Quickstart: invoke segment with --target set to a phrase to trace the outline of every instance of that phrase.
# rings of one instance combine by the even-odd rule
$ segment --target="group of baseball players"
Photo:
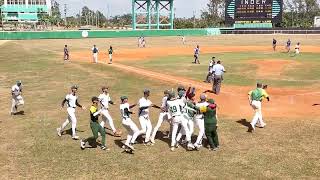
[[[201,94],[199,102],[196,102],[195,95],[195,88],[189,87],[187,91],[183,86],[179,86],[177,90],[177,94],[172,90],[165,90],[160,107],[152,103],[149,98],[150,94],[150,89],[143,90],[143,95],[136,104],[129,104],[127,96],[120,96],[120,110],[122,125],[127,131],[127,138],[122,148],[127,152],[131,153],[135,150],[134,145],[139,136],[144,135],[144,144],[148,146],[155,144],[155,140],[157,132],[164,121],[170,123],[170,130],[168,136],[171,137],[171,151],[173,151],[182,144],[186,144],[186,150],[198,150],[202,145],[203,138],[206,137],[211,150],[217,150],[219,146],[217,131],[217,106],[213,99],[207,99],[206,94]],[[85,139],[81,139],[80,143],[81,149],[85,149],[88,142],[93,142],[96,146],[99,133],[102,137],[101,144],[101,149],[105,150],[109,150],[106,145],[106,138],[105,123],[108,123],[113,132],[113,136],[120,137],[122,132],[115,128],[113,120],[109,112],[109,104],[113,105],[117,104],[111,100],[108,87],[102,86],[100,95],[91,98],[92,104],[90,108],[90,127],[94,136]],[[77,106],[85,110],[86,108],[79,104],[77,93],[79,87],[75,85],[71,87],[71,91],[63,100],[61,105],[62,109],[67,103],[67,118],[57,130],[58,137],[62,135],[67,124],[71,124],[72,134],[72,139],[76,140],[80,139],[76,134],[77,119],[75,114]],[[150,117],[150,108],[155,108],[160,110],[158,121],[153,129]],[[138,107],[138,117],[141,128],[139,128],[132,119],[133,111],[130,110],[136,106]],[[196,141],[192,143],[191,138],[194,131],[194,125],[198,126],[199,132]],[[101,122],[99,122],[99,116],[101,116]],[[185,136],[183,140],[181,138]]]
[[[91,48],[92,54],[93,63],[98,63],[98,58],[99,50],[97,46],[95,45],[93,45],[92,50]],[[70,56],[69,49],[67,45],[65,45],[64,48],[64,61],[66,62],[70,60]],[[112,46],[110,46],[107,52],[108,56],[109,56],[109,60],[108,64],[112,64],[112,60],[114,51]]]
[[[291,41],[289,38],[286,43],[285,48],[285,49],[288,54],[291,50]],[[300,42],[297,42],[296,46],[295,47],[295,55],[298,55],[300,52]],[[273,51],[276,51],[277,44],[277,40],[274,38],[273,37],[272,43]]]

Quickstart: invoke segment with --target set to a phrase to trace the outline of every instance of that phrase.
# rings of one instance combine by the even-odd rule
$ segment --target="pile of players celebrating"
[[[149,98],[150,94],[150,90],[146,89],[143,92],[143,97],[139,99],[138,104],[129,104],[127,96],[120,96],[120,110],[123,127],[127,130],[127,137],[125,142],[122,147],[127,152],[133,152],[137,137],[145,134],[144,145],[154,145],[157,132],[163,122],[166,121],[170,124],[170,130],[168,135],[171,140],[171,146],[170,150],[173,151],[181,145],[185,144],[187,150],[199,150],[202,146],[202,141],[205,136],[209,145],[209,150],[218,150],[219,146],[217,131],[217,106],[213,99],[207,99],[205,94],[200,94],[200,101],[196,103],[195,88],[190,87],[186,90],[183,86],[179,86],[177,92],[173,91],[165,90],[161,106],[158,106],[152,103]],[[102,138],[100,147],[104,150],[109,150],[106,144],[106,139],[105,122],[109,124],[115,136],[121,136],[121,131],[116,129],[108,110],[110,104],[115,104],[111,99],[108,91],[109,87],[102,87],[102,93],[97,97],[92,97],[92,104],[90,108],[90,127],[94,136],[85,139],[81,139],[80,143],[81,149],[85,149],[89,141],[93,141],[95,145],[100,134]],[[76,128],[77,120],[75,114],[76,107],[85,108],[79,104],[77,94],[78,86],[72,86],[71,91],[62,102],[62,108],[66,102],[68,117],[64,123],[57,130],[58,136],[61,136],[64,129],[70,122],[72,126],[72,138],[78,140],[79,138],[76,134]],[[160,109],[159,119],[153,130],[150,118],[150,108],[155,108]],[[131,118],[134,112],[130,110],[136,106],[138,109],[138,115],[141,128],[140,130]],[[198,135],[194,144],[191,140],[195,124],[199,129]],[[103,121],[99,122],[99,116],[101,116]]]

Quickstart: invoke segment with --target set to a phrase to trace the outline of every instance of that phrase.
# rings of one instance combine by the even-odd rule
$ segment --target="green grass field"
[[[94,179],[98,178],[129,179],[282,179],[318,179],[320,175],[320,152],[319,141],[320,137],[319,118],[313,119],[307,117],[294,119],[280,118],[266,119],[268,126],[264,129],[259,129],[253,134],[246,132],[248,128],[240,123],[241,119],[251,120],[251,116],[235,118],[224,116],[220,117],[219,132],[221,148],[218,152],[211,152],[204,148],[197,152],[186,152],[182,147],[174,152],[170,152],[167,139],[158,140],[154,146],[147,147],[141,144],[136,145],[137,150],[134,155],[123,154],[120,146],[121,139],[107,135],[107,144],[111,150],[107,152],[95,147],[81,151],[78,141],[72,140],[70,135],[65,135],[60,138],[56,135],[56,129],[66,119],[66,110],[60,108],[60,103],[68,92],[71,85],[78,83],[80,102],[88,108],[91,104],[90,100],[92,96],[99,94],[101,85],[107,85],[111,87],[111,96],[117,105],[111,107],[110,111],[116,126],[122,129],[125,139],[126,131],[121,125],[119,109],[119,96],[124,95],[129,95],[129,102],[134,103],[141,97],[144,88],[151,88],[151,99],[154,103],[159,104],[163,90],[177,87],[177,85],[159,81],[116,69],[111,66],[75,61],[63,64],[61,56],[57,55],[57,51],[61,52],[64,43],[71,44],[72,50],[85,50],[94,43],[101,47],[111,42],[117,46],[125,48],[132,48],[135,44],[136,38],[123,39],[50,40],[28,41],[11,41],[2,45],[0,51],[0,99],[1,103],[0,120],[0,179]],[[256,66],[244,63],[248,60],[269,58],[278,59],[291,59],[285,54],[280,53],[272,54],[260,54],[256,52],[244,53],[219,53],[214,55],[222,59],[230,73],[226,74],[225,83],[229,85],[252,85],[257,80],[248,75],[255,72]],[[157,71],[160,67],[164,67],[166,73],[198,80],[202,80],[207,67],[207,62],[195,68],[187,63],[191,61],[184,56],[171,56],[145,61],[139,61],[130,65]],[[310,68],[289,71],[284,74],[295,81],[268,79],[262,79],[281,87],[296,87],[304,85],[312,85],[313,80],[318,80],[320,70],[319,53],[303,53],[303,55],[292,59],[306,64],[311,63]],[[10,88],[18,78],[24,83],[25,115],[9,116],[10,100]],[[91,135],[89,124],[89,112],[77,109],[78,127],[78,135],[83,138]],[[247,37],[232,36],[225,36],[213,37],[214,42],[227,45],[239,42]],[[173,46],[178,43],[176,38],[149,38],[150,46],[160,46],[171,39],[169,46]],[[200,42],[209,45],[213,43],[208,37],[190,37],[191,42]],[[312,38],[305,36],[298,36],[299,40],[303,40],[311,45],[317,45],[315,41],[319,36]],[[253,38],[246,43],[251,44],[262,44],[271,40],[265,38],[258,42]],[[157,123],[158,110],[153,109],[151,115],[153,125]],[[165,132],[169,127],[164,123],[160,130]],[[205,54],[201,58],[208,59],[214,54]],[[139,127],[136,115],[132,117]],[[287,39],[282,36],[278,38]],[[194,45],[190,42],[190,47]]]

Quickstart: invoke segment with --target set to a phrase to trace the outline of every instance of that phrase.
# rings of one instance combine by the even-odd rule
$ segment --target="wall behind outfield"
[[[0,32],[0,40],[13,40],[48,39],[69,39],[92,38],[111,38],[132,37],[136,37],[143,36],[147,37],[166,36],[200,36],[217,35],[221,34],[220,29],[218,28],[208,28],[206,29],[190,29],[168,30],[129,30],[107,31],[88,31],[84,30],[74,31],[47,31],[43,32],[39,31],[21,32],[17,31],[5,32],[7,31]]]

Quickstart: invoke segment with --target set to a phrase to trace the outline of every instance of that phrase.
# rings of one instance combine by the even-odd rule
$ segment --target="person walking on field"
[[[96,141],[98,137],[98,133],[100,132],[102,138],[101,147],[102,150],[108,150],[110,149],[106,147],[106,134],[105,129],[101,126],[100,125],[98,121],[99,115],[101,114],[102,110],[100,110],[98,111],[99,98],[97,97],[92,97],[92,105],[90,108],[90,119],[91,117],[90,125],[91,131],[92,129],[93,136],[86,139],[81,140],[80,145],[80,146],[83,151],[86,147],[86,143],[91,140],[94,140],[96,143]]]
[[[22,81],[20,80],[18,80],[15,85],[13,85],[11,89],[12,101],[11,111],[11,115],[15,115],[17,112],[18,106],[20,106],[24,105],[24,101],[22,95]]]
[[[226,71],[223,65],[221,65],[221,61],[220,60],[216,62],[218,63],[214,65],[212,70],[213,72],[213,87],[212,89],[213,93],[217,94],[217,96],[220,92],[221,84],[223,80],[223,75]]]
[[[213,99],[209,99],[208,101],[208,105],[200,108],[200,112],[204,114],[205,133],[206,136],[208,140],[208,142],[210,146],[209,150],[211,150],[215,151],[219,149],[219,143],[217,131],[218,123],[217,124],[218,119],[217,114],[217,105],[216,105],[214,100]]]
[[[64,50],[64,60],[67,61],[69,60],[69,51],[67,45],[65,45]]]
[[[289,38],[288,41],[286,43],[286,48],[288,54],[290,51],[291,44],[291,40]]]
[[[109,64],[113,64],[112,63],[113,49],[111,45],[108,51],[109,57]]]
[[[212,75],[213,71],[213,67],[216,63],[215,62],[215,57],[212,57],[212,61],[211,59],[210,61],[208,69],[208,72],[205,82],[210,83],[212,82],[213,78],[213,73]]]
[[[93,61],[94,63],[98,63],[98,49],[95,44],[92,49],[93,57]]]
[[[197,64],[200,64],[199,57],[200,52],[200,48],[198,44],[197,46],[194,50],[194,58],[195,58],[193,63],[195,64],[199,63]]]
[[[262,128],[266,125],[263,120],[262,113],[262,101],[265,97],[269,102],[270,100],[268,93],[267,95],[266,88],[264,90],[261,83],[257,83],[257,88],[253,90],[248,93],[248,98],[250,106],[252,107],[255,112],[254,116],[250,124],[249,130],[247,131],[252,132],[253,132],[258,121],[260,123],[260,127]]]
[[[273,42],[272,43],[273,47],[273,51],[276,51],[277,41],[277,40],[273,38]]]

